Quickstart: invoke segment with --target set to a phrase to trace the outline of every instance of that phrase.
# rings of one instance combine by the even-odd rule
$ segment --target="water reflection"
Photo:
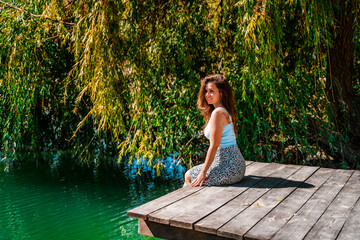
[[[53,166],[49,169],[23,169],[0,174],[0,239],[109,239],[150,239],[137,234],[137,219],[126,217],[126,211],[181,187],[185,168],[175,162],[169,157],[165,163],[165,167],[161,177],[156,177],[155,169],[143,166],[140,176],[136,174],[138,170],[136,166],[128,166],[122,165],[115,168],[101,169],[95,172],[91,169],[82,167],[74,167],[62,169]]]

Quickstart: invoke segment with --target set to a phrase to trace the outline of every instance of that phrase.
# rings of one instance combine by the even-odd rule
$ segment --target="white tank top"
[[[237,144],[236,141],[236,137],[235,135],[233,123],[230,115],[227,111],[227,110],[221,107],[218,107],[227,113],[230,119],[230,123],[226,125],[223,126],[222,136],[221,137],[220,144],[219,148],[224,148],[232,146]],[[206,127],[205,128],[205,135],[209,140],[210,138],[210,128],[211,128],[210,124],[210,119],[209,121]],[[212,114],[210,118],[211,120]],[[213,113],[215,110],[214,108],[214,110]]]

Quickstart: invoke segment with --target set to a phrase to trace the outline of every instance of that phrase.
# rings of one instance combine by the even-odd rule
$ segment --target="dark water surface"
[[[170,158],[161,177],[155,177],[155,172],[150,168],[144,168],[140,176],[136,174],[136,168],[126,166],[116,171],[112,170],[102,174],[80,168],[71,170],[47,169],[42,169],[13,170],[8,173],[0,172],[0,240],[12,239],[16,240],[25,239],[37,240],[48,239],[56,240],[63,239],[155,239],[137,234],[137,219],[127,217],[126,212],[135,207],[173,191],[181,187],[185,169],[179,165],[175,165]]]

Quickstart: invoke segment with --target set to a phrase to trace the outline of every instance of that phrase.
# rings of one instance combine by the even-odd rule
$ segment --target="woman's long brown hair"
[[[236,113],[235,100],[233,92],[231,87],[226,79],[223,75],[219,74],[214,74],[205,77],[201,82],[200,90],[198,96],[197,104],[198,108],[201,112],[206,122],[205,125],[206,126],[210,119],[210,117],[214,109],[215,109],[213,105],[209,105],[205,99],[206,87],[207,83],[212,82],[214,83],[221,93],[221,103],[224,107],[229,113],[232,119],[234,128],[235,134],[237,134],[236,125]]]

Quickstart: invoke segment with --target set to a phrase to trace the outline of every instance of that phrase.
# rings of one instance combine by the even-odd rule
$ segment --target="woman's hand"
[[[200,172],[200,173],[191,185],[192,187],[201,186],[207,181],[208,177],[206,177],[206,173],[202,172]]]

